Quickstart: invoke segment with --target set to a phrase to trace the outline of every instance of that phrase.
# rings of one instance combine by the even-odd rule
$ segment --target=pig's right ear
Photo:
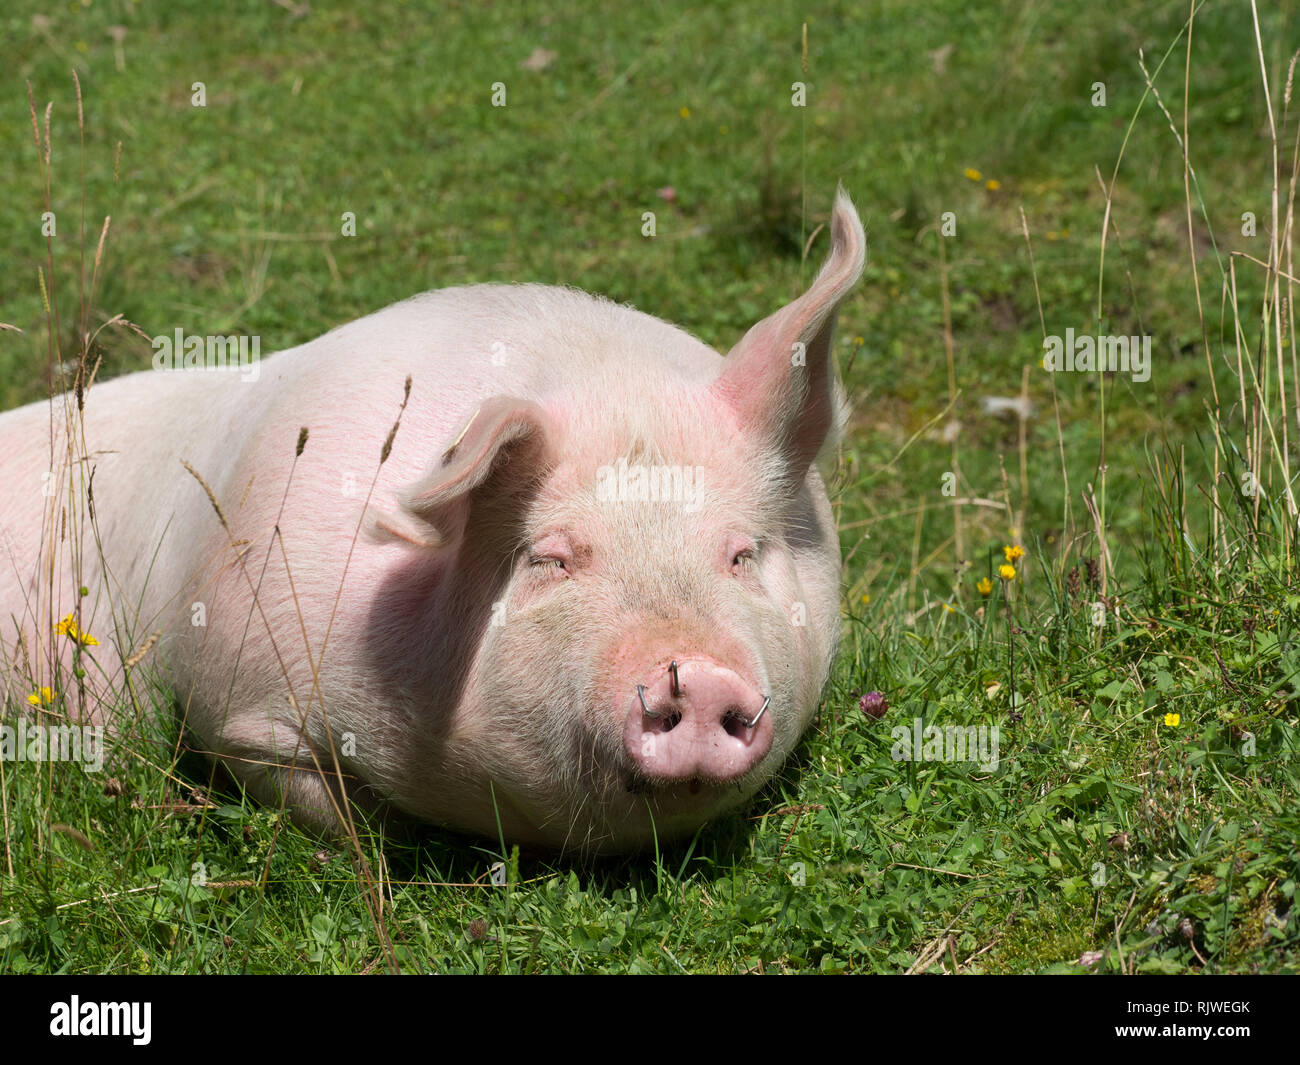
[[[422,548],[440,548],[454,539],[463,527],[473,494],[484,489],[511,493],[540,478],[547,460],[547,414],[537,403],[509,396],[496,396],[482,404],[429,471],[401,495],[401,512],[375,514],[368,528],[372,538],[381,542],[403,541]]]

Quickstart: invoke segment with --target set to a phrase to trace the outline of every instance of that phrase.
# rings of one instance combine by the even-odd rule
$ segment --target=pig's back
[[[590,391],[604,379],[613,384],[649,385],[670,376],[685,383],[707,381],[717,374],[722,358],[684,330],[641,312],[576,290],[534,284],[508,285],[487,284],[430,291],[346,324],[306,344],[275,356],[275,371],[283,379],[296,378],[307,396],[392,396],[394,380],[399,391],[407,373],[413,378],[412,405],[420,393],[435,400],[452,424],[469,415],[485,398],[504,393],[537,400],[578,389]]]

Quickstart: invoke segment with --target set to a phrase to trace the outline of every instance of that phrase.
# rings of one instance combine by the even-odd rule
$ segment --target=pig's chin
[[[656,780],[634,769],[626,769],[625,774],[625,790],[633,808],[653,815],[658,820],[668,818],[682,829],[692,828],[744,802],[757,791],[762,782],[755,773],[738,780],[720,781],[697,776],[682,780]]]

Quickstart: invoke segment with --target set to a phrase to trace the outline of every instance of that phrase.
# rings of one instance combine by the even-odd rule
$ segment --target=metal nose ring
[[[746,728],[752,728],[756,726],[764,714],[767,710],[771,700],[770,695],[765,697],[761,708],[751,721],[742,721]]]
[[[637,684],[636,689],[642,708],[644,716],[655,718],[663,716],[661,711],[651,710],[646,703],[644,696],[644,685]]]

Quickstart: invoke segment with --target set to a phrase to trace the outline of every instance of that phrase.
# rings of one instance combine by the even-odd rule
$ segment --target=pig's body
[[[668,323],[567,289],[486,285],[420,295],[261,362],[255,382],[229,371],[145,372],[94,386],[85,397],[85,433],[104,568],[88,535],[80,627],[102,641],[95,659],[109,676],[87,678],[92,701],[71,711],[93,717],[131,652],[155,629],[164,634],[154,654],[195,735],[265,801],[283,798],[302,820],[331,826],[350,800],[368,808],[388,801],[410,814],[458,828],[557,846],[623,850],[687,830],[749,796],[773,772],[810,720],[833,658],[838,632],[838,544],[824,490],[810,462],[834,419],[832,376],[816,380],[816,349],[806,369],[781,369],[792,341],[827,348],[835,305],[861,268],[861,230],[846,200],[838,204],[832,278],[804,297],[802,321],[762,323],[748,372],[728,378],[719,355]],[[48,623],[74,610],[75,576],[62,550],[52,604],[37,576],[49,506],[40,489],[50,465],[50,403],[0,414],[0,634],[13,702],[50,679],[51,663],[22,665],[14,646],[49,646]],[[699,470],[703,492],[690,503],[601,498],[617,464]],[[809,373],[808,396],[777,418],[785,376]],[[379,461],[410,376],[410,394],[386,462]],[[225,515],[224,525],[184,461],[203,477]],[[66,672],[71,641],[55,639]],[[295,460],[301,426],[311,435]]]

